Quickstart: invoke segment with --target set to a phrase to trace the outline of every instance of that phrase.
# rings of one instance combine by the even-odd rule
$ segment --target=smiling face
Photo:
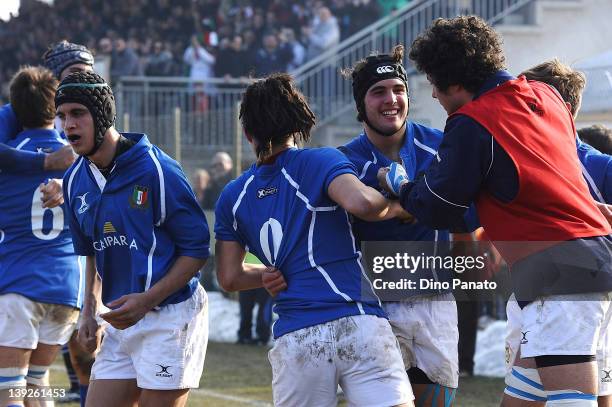
[[[389,135],[393,134],[402,129],[408,115],[409,105],[407,89],[403,81],[396,78],[379,81],[371,86],[368,90],[365,96],[365,112],[367,119],[374,131],[380,132]]]
[[[94,123],[93,118],[89,111],[84,105],[77,103],[64,103],[57,107],[57,115],[60,119],[66,136],[75,153],[81,156],[86,155],[93,150],[95,144],[94,137]]]

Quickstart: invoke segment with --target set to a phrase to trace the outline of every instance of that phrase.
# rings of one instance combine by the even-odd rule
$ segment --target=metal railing
[[[117,103],[117,114],[118,128],[123,131],[136,130],[150,135],[153,142],[172,154],[178,160],[200,156],[208,156],[220,150],[228,151],[235,156],[240,155],[244,142],[238,120],[239,103],[243,92],[249,81],[237,79],[211,79],[204,81],[193,81],[188,78],[178,77],[123,77],[115,87]]]
[[[536,0],[427,0],[409,4],[395,14],[386,17],[348,38],[337,47],[329,50],[301,67],[294,74],[298,83],[313,105],[320,125],[324,125],[351,108],[353,104],[351,82],[342,77],[340,70],[352,66],[358,61],[375,52],[389,52],[395,44],[402,44],[408,49],[416,37],[437,18],[448,18],[464,14],[473,14],[481,16],[491,24],[496,24],[512,13],[534,2]],[[409,62],[405,61],[407,68],[414,71]]]
[[[123,77],[115,88],[118,106],[118,127],[123,130],[134,129],[151,135],[154,142],[179,158],[190,155],[205,156],[219,150],[234,151],[234,156],[240,155],[245,143],[237,120],[239,103],[242,93],[248,82],[243,80],[209,79],[205,81],[193,82],[185,78]],[[537,0],[425,0],[412,2],[397,12],[384,18],[350,37],[337,46],[305,64],[293,73],[297,82],[317,115],[319,128],[353,108],[351,82],[340,75],[341,68],[350,67],[374,51],[387,52],[397,43],[402,43],[408,48],[417,35],[439,17],[451,17],[461,14],[476,14],[494,24],[525,6],[532,4]],[[250,148],[244,154],[250,154]]]

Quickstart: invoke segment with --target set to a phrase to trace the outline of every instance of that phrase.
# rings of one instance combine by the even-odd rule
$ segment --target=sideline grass
[[[271,406],[272,399],[271,386],[271,371],[267,357],[268,348],[253,346],[211,342],[208,347],[203,377],[200,383],[200,389],[193,391],[189,397],[188,406],[193,407],[201,406],[214,407]],[[504,386],[503,379],[495,379],[479,377],[461,378],[455,406],[460,407],[487,407],[498,406]],[[67,378],[65,372],[58,367],[63,367],[63,363],[59,357],[54,365],[58,368],[52,370],[51,384],[67,387]],[[61,406],[78,407],[77,403],[61,404]]]

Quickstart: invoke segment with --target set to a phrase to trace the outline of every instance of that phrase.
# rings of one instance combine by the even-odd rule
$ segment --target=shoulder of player
[[[245,187],[246,184],[251,182],[255,174],[255,165],[252,166],[235,179],[228,182],[222,190],[219,201],[224,200],[230,200],[235,201]]]
[[[337,148],[329,147],[318,147],[314,148],[310,148],[297,150],[296,155],[297,156],[303,159],[308,160],[309,164],[315,161],[326,163],[342,161],[346,161],[347,157],[342,151]]]

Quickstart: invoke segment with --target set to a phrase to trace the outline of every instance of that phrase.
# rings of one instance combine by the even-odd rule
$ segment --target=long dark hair
[[[256,155],[259,163],[271,154],[272,146],[282,144],[292,136],[297,144],[304,143],[310,141],[310,131],[315,124],[316,119],[305,98],[296,87],[290,75],[283,73],[277,73],[269,76],[250,85],[246,90],[241,103],[239,117],[244,130],[257,141]]]

